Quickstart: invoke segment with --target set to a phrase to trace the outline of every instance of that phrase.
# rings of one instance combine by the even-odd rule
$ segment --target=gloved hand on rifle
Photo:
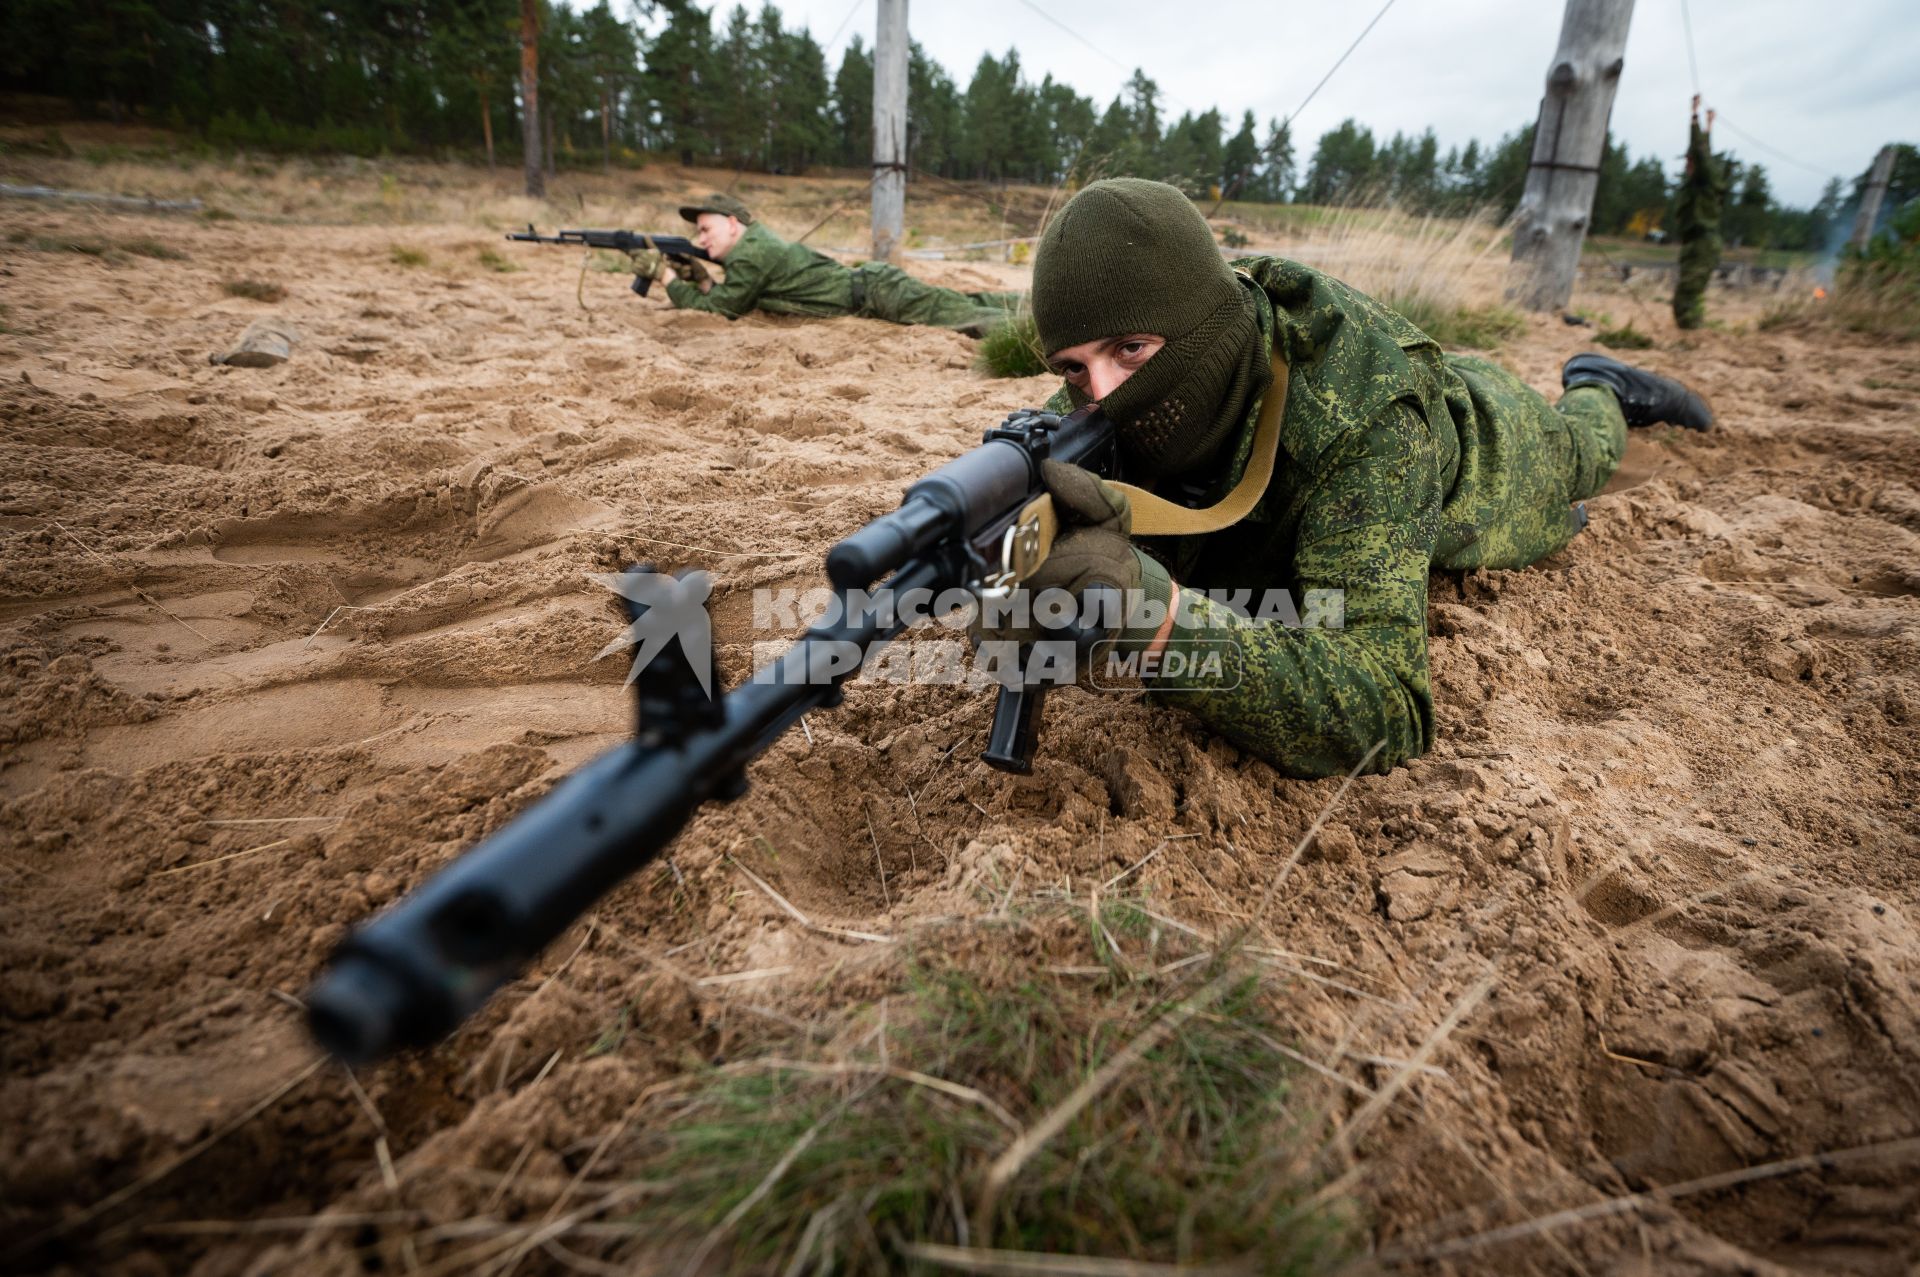
[[[705,291],[711,284],[711,276],[703,262],[691,256],[675,254],[667,254],[663,259],[670,265],[672,272]]]
[[[1165,570],[1134,547],[1130,540],[1131,512],[1125,495],[1084,468],[1048,459],[1042,463],[1042,480],[1051,495],[1061,527],[1048,557],[1023,584],[1024,599],[1016,594],[1010,615],[996,615],[989,607],[970,629],[975,643],[1001,641],[1025,643],[1068,636],[1043,629],[1035,612],[1037,598],[1049,589],[1063,590],[1082,602],[1078,626],[1098,631],[1095,637],[1150,641],[1163,617],[1171,585]],[[1085,607],[1086,594],[1104,589],[1118,593],[1119,605],[1109,602],[1103,610]]]

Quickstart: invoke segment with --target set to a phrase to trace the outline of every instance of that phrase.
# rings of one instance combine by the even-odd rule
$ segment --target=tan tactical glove
[[[680,277],[697,287],[703,287],[711,282],[711,274],[700,259],[689,256],[671,255],[667,259]]]
[[[1044,563],[1023,584],[1024,601],[1016,595],[1011,615],[1003,618],[985,611],[970,629],[976,643],[988,641],[1032,642],[1048,636],[1034,613],[1034,601],[1048,589],[1064,590],[1078,600],[1088,591],[1102,587],[1120,592],[1123,599],[1136,597],[1143,581],[1142,558],[1129,539],[1131,512],[1125,495],[1084,468],[1048,459],[1042,463],[1042,477],[1063,528]]]

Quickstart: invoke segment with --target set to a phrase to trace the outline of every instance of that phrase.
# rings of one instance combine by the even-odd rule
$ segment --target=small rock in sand
[[[288,361],[292,347],[300,341],[297,331],[290,325],[278,320],[261,320],[249,325],[233,348],[227,352],[210,358],[211,363],[254,368],[270,367]]]

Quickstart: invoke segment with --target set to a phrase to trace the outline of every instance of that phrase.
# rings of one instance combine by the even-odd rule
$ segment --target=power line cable
[[[1380,20],[1393,5],[1396,0],[1387,1],[1346,50],[1296,108],[1283,120],[1283,127],[1291,123],[1300,114],[1357,48]]]
[[[867,0],[854,0],[853,4],[849,9],[843,19],[827,42],[821,46],[823,54],[834,47],[857,12],[863,7]]]
[[[1736,125],[1722,112],[1716,110],[1716,122],[1744,138],[1751,144],[1768,152],[1778,159],[1823,177],[1836,176],[1831,169],[1808,163],[1785,153]]]
[[[1680,0],[1680,4],[1694,96],[1699,96],[1701,91],[1694,39],[1690,16],[1688,0]]]
[[[1297,107],[1281,121],[1281,129],[1286,130],[1351,55],[1396,1],[1387,0],[1382,7]],[[1224,187],[1209,216],[1216,215],[1228,197],[1229,190]]]
[[[1142,69],[1137,66],[1131,67],[1093,43],[1073,27],[1053,17],[1032,0],[1019,0],[1023,5],[1049,23],[1065,33],[1124,73]],[[1192,109],[1189,104],[1163,89],[1162,94],[1166,99],[1190,113]]]
[[[1823,177],[1835,176],[1831,169],[1808,163],[1782,151],[1732,122],[1725,113],[1714,107],[1715,122],[1726,127],[1749,143],[1772,155],[1777,159]],[[1694,37],[1688,0],[1679,0],[1695,97],[1701,96],[1701,90]]]

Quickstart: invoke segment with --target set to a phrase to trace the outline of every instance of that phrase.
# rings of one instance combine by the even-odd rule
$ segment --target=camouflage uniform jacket
[[[1226,640],[1233,647],[1223,677],[1160,675],[1149,686],[1226,736],[1295,776],[1327,776],[1351,769],[1377,741],[1385,744],[1372,766],[1380,771],[1428,749],[1434,736],[1434,716],[1426,643],[1427,580],[1430,567],[1519,566],[1562,547],[1578,527],[1563,503],[1536,493],[1543,421],[1553,416],[1543,399],[1490,365],[1449,359],[1406,319],[1322,273],[1282,258],[1252,258],[1233,263],[1255,288],[1262,334],[1291,367],[1278,461],[1267,495],[1244,521],[1216,534],[1142,542],[1183,592],[1173,639]],[[1212,504],[1236,483],[1252,450],[1255,404],[1236,443],[1231,463],[1195,505]],[[1257,619],[1262,590],[1286,589],[1306,628]],[[1313,628],[1310,591],[1344,591],[1343,628]],[[1252,619],[1203,592],[1233,592]],[[1070,406],[1063,390],[1048,406],[1062,412]]]
[[[844,266],[806,246],[782,240],[760,222],[749,225],[721,263],[726,278],[704,293],[691,283],[677,278],[667,285],[668,297],[676,307],[709,311],[735,320],[757,308],[773,313],[814,317],[840,317],[852,312],[851,272]]]

